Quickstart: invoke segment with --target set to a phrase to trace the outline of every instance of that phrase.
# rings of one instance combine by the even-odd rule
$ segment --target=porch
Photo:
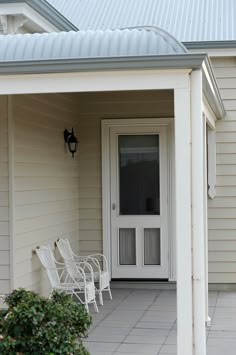
[[[9,166],[5,176],[9,178],[5,187],[9,196],[11,254],[7,253],[11,288],[23,286],[44,294],[48,293],[48,285],[34,250],[38,245],[49,244],[54,248],[55,240],[64,235],[70,239],[73,249],[83,255],[103,252],[107,256],[112,278],[123,279],[125,274],[114,274],[115,268],[134,270],[137,266],[141,269],[156,268],[155,276],[141,275],[146,278],[177,280],[178,300],[178,355],[189,355],[193,353],[192,345],[195,344],[195,355],[205,355],[205,321],[207,317],[206,287],[207,283],[207,253],[206,128],[214,133],[216,117],[221,117],[218,100],[211,91],[209,85],[214,78],[204,76],[211,69],[206,56],[198,56],[191,65],[181,64],[181,68],[166,67],[166,60],[159,70],[124,70],[66,73],[55,75],[36,76],[20,75],[15,77],[16,85],[12,85],[12,77],[5,76],[2,80],[4,87],[2,105],[5,109],[3,117],[8,136],[5,145]],[[118,173],[118,144],[119,135],[155,136],[155,145],[147,145],[145,152],[155,154],[160,167],[156,181],[163,196],[145,196],[144,211],[130,214],[145,217],[137,217],[138,225],[118,225],[119,214]],[[127,261],[119,254],[120,242],[119,228],[125,232],[131,228],[132,260]],[[73,160],[63,140],[63,131],[72,127],[80,142],[78,152]],[[156,299],[156,295],[139,314],[134,308],[133,313],[138,315],[138,322]],[[144,251],[158,251],[153,262]],[[154,219],[154,224],[142,223],[144,218]],[[120,150],[137,152],[127,145]],[[136,249],[135,232],[139,236]],[[158,248],[151,248],[153,239]],[[137,278],[134,273],[127,278]],[[108,307],[108,315],[113,309]],[[193,334],[191,324],[195,325]],[[107,121],[108,126],[101,125]],[[184,60],[184,54],[179,60]]]
[[[99,307],[99,314],[92,314],[93,320],[93,326],[90,330],[86,345],[92,355],[119,355],[123,354],[136,355],[140,354],[145,355],[157,355],[177,354],[176,344],[177,340],[176,311],[176,290],[131,289],[133,288],[126,289],[113,288],[113,302],[107,298],[103,307]],[[212,323],[211,327],[207,328],[207,355],[220,355],[224,354],[231,355],[235,355],[236,335],[236,292],[219,292],[209,291],[209,313],[212,318]]]

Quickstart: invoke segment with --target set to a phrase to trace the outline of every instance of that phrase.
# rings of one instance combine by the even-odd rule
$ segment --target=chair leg
[[[112,295],[111,291],[110,286],[109,286],[108,290],[111,301],[112,299]]]
[[[99,311],[97,305],[96,299],[95,299],[93,304],[95,312],[98,313],[99,313]]]
[[[99,299],[100,305],[104,306],[102,305],[104,305],[103,301],[103,297],[102,292],[101,290],[98,291],[99,295]]]

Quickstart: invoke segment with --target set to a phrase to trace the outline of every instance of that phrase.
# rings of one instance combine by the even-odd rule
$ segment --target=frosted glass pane
[[[160,202],[159,153],[159,134],[148,135],[121,135],[118,137],[119,147],[119,183],[120,205],[120,215],[160,215]]]
[[[160,265],[161,263],[161,258],[160,237],[160,229],[154,228],[148,228],[144,229],[144,264],[147,265]]]
[[[135,229],[133,228],[122,228],[120,229],[119,230],[119,264],[122,265],[136,265],[136,246],[135,233]]]

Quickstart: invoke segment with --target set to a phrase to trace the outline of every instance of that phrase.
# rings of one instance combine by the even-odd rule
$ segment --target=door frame
[[[173,203],[172,204],[173,197],[174,177],[173,179],[174,163],[174,156],[173,152],[174,146],[173,118],[141,118],[137,119],[101,119],[101,138],[102,160],[102,224],[103,246],[103,254],[107,257],[109,270],[111,270],[111,194],[110,171],[111,167],[110,160],[110,129],[113,127],[132,127],[137,126],[141,127],[156,126],[169,126],[167,129],[167,142],[172,144],[167,144],[167,198],[168,218],[173,221],[172,227],[168,229],[169,247],[168,253],[169,257],[169,281],[174,281],[176,278],[175,235],[173,226],[175,225],[175,215]]]

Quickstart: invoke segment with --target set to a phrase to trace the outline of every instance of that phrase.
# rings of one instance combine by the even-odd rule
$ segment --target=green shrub
[[[82,340],[86,335],[91,322],[91,317],[83,305],[77,304],[70,296],[63,293],[54,292],[49,300],[44,298],[33,292],[23,289],[14,290],[6,299],[8,309],[0,311],[0,354],[5,355],[11,355],[19,353],[41,355],[67,354],[90,355],[83,345]]]

